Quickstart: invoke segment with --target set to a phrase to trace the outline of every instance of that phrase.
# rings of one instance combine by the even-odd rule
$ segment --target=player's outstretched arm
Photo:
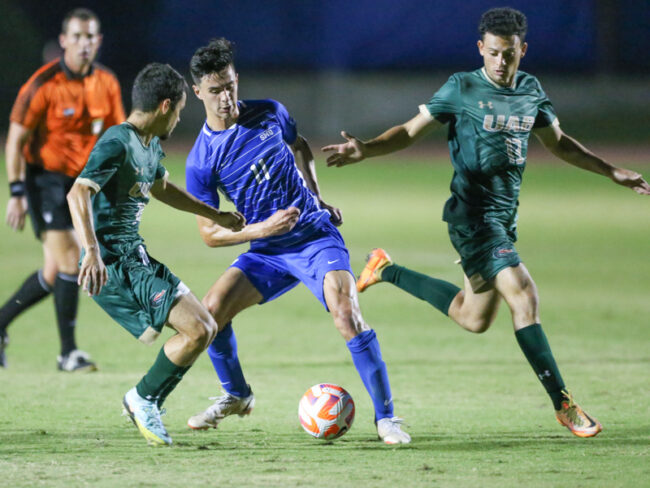
[[[408,147],[424,135],[434,129],[444,125],[434,118],[418,112],[416,116],[403,124],[392,127],[378,136],[367,141],[362,141],[342,130],[341,135],[347,142],[340,144],[328,145],[321,149],[326,152],[334,152],[327,159],[327,165],[339,167],[362,161],[364,159],[389,154]]]
[[[245,218],[238,212],[223,212],[202,202],[178,186],[164,178],[159,178],[154,184],[151,190],[152,195],[157,199],[168,205],[180,210],[195,214],[212,220],[222,227],[235,231],[241,230],[245,224]]]
[[[11,195],[7,205],[6,218],[6,222],[15,232],[24,229],[25,218],[27,210],[27,202],[25,196],[25,164],[22,155],[22,149],[32,131],[29,129],[15,122],[11,122],[7,136],[5,148],[5,157],[7,174],[7,178],[10,185],[10,191]]]
[[[107,270],[101,258],[99,246],[94,230],[91,197],[95,192],[91,187],[77,181],[67,195],[67,199],[74,227],[81,240],[85,253],[78,276],[78,282],[89,295],[98,295],[108,279]]]
[[[304,137],[299,134],[294,143],[290,146],[293,153],[296,165],[301,173],[307,186],[317,197],[321,206],[329,211],[331,216],[330,219],[334,225],[339,226],[343,223],[342,213],[339,209],[330,205],[323,201],[317,179],[314,157],[308,143]]]
[[[564,133],[561,129],[557,121],[550,126],[534,130],[535,134],[545,147],[556,156],[570,164],[586,170],[606,176],[616,183],[629,188],[640,194],[650,195],[650,186],[639,173],[623,168],[616,167],[608,163],[587,149],[576,140]]]
[[[200,234],[205,243],[210,247],[219,247],[239,244],[266,237],[283,234],[292,230],[298,221],[300,216],[300,210],[294,206],[288,208],[279,210],[264,221],[246,225],[241,231],[234,232],[221,226],[209,219],[197,216],[197,221]]]

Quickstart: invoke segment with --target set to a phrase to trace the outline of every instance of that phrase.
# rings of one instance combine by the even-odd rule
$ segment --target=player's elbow
[[[67,202],[69,207],[72,208],[77,201],[79,200],[80,196],[80,190],[81,185],[75,183],[67,194],[66,197]]]
[[[205,234],[201,234],[202,239],[207,246],[211,248],[223,247],[225,244],[222,240],[216,237],[212,234]]]

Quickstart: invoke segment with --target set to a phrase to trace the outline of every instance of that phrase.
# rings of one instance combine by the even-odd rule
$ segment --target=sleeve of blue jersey
[[[192,164],[191,159],[193,153],[189,154],[186,166],[186,188],[189,193],[201,201],[215,208],[219,208],[219,196],[216,189],[216,184],[210,184],[209,178],[210,170],[201,169],[198,165]]]
[[[283,140],[288,144],[291,145],[296,141],[297,135],[297,125],[294,119],[290,115],[285,106],[279,102],[269,99],[269,103],[271,103],[277,121],[281,128]]]

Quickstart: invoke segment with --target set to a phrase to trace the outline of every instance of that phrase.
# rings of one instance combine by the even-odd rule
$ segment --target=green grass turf
[[[515,343],[506,307],[486,335],[467,334],[427,305],[387,285],[377,285],[359,298],[366,320],[376,329],[390,374],[397,414],[404,417],[414,440],[411,445],[394,449],[377,442],[371,404],[343,342],[320,305],[303,286],[267,305],[248,310],[235,320],[242,364],[257,397],[257,406],[250,418],[228,418],[217,431],[194,433],[185,428],[187,417],[209,405],[207,397],[218,394],[216,376],[206,355],[202,356],[167,402],[166,424],[176,443],[172,449],[148,448],[132,424],[119,415],[121,397],[148,369],[163,342],[149,348],[136,342],[85,296],[81,298],[78,343],[96,359],[101,371],[90,375],[68,375],[54,371],[58,344],[51,298],[24,314],[10,327],[9,368],[0,373],[0,485],[9,487],[220,486],[490,486],[647,486],[649,477],[649,371],[650,261],[648,255],[650,200],[616,187],[603,178],[560,165],[541,165],[530,162],[522,190],[518,249],[540,289],[542,321],[564,377],[582,406],[602,421],[605,431],[595,439],[578,439],[556,423],[550,402]],[[353,268],[359,270],[370,247],[384,246],[399,263],[460,284],[462,274],[440,218],[452,170],[446,160],[434,165],[415,161],[387,160],[341,169],[318,168],[324,199],[342,208],[346,220],[342,230],[350,249]],[[200,297],[244,247],[209,249],[200,242],[193,217],[152,202],[144,214],[142,230],[152,255],[167,263]],[[297,420],[297,403],[304,390],[318,381],[343,384],[355,398],[357,413],[353,430],[334,443],[317,442],[302,431]],[[4,300],[41,261],[40,247],[29,231],[17,234],[2,226],[0,297]],[[173,157],[167,162],[174,181],[182,182],[182,159]],[[6,201],[6,180],[0,180],[0,201]]]

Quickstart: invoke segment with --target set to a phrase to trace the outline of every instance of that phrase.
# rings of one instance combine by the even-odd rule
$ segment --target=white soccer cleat
[[[139,396],[135,387],[134,387],[126,393],[123,399],[124,412],[129,416],[149,445],[156,446],[172,445],[172,441],[161,419],[161,413],[155,401],[149,401]]]
[[[76,349],[64,356],[59,355],[57,358],[57,366],[60,371],[71,372],[90,372],[97,371],[97,367],[95,363],[90,360],[89,354],[81,350]]]
[[[383,418],[378,421],[376,425],[379,438],[386,444],[407,444],[411,442],[411,438],[410,435],[402,430],[401,425],[403,423],[403,419],[396,417],[390,418]]]
[[[239,397],[226,393],[219,397],[210,397],[210,399],[216,401],[204,411],[193,416],[188,419],[188,426],[193,429],[198,430],[204,430],[210,428],[217,428],[218,424],[227,416],[236,414],[241,417],[250,414],[255,404],[255,399],[251,389],[250,394],[245,397]]]

